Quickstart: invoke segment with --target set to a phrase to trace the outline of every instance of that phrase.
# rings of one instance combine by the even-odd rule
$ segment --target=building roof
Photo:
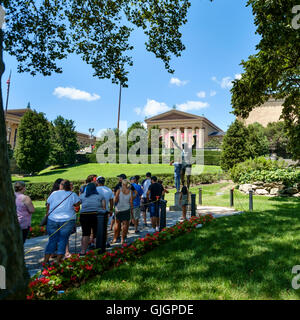
[[[166,121],[171,123],[174,122],[185,120],[198,121],[203,121],[207,123],[212,127],[216,129],[216,131],[220,132],[224,131],[221,129],[205,117],[181,111],[174,109],[171,110],[166,112],[165,112],[147,119],[144,121],[148,124],[146,125],[150,125],[153,123],[166,122]]]
[[[19,124],[19,123],[21,119],[28,110],[31,110],[27,108],[22,108],[24,109],[8,109],[6,115],[7,120],[18,120],[15,122]],[[76,132],[78,136],[82,138],[86,138],[90,139],[90,134],[80,133],[82,132]],[[95,137],[92,138],[95,139]]]
[[[7,114],[6,112],[7,115],[12,115],[20,117],[21,117],[29,110],[26,108],[22,109],[11,109],[7,110]]]
[[[224,136],[225,134],[225,132],[221,131],[223,132],[213,132],[208,135],[209,136],[213,137],[218,136],[216,137],[220,136]]]

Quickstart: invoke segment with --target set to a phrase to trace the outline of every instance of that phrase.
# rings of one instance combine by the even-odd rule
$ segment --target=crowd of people
[[[113,189],[108,188],[105,184],[106,180],[103,176],[89,175],[80,189],[79,194],[73,191],[73,185],[69,180],[57,179],[54,184],[52,189],[46,202],[46,215],[47,217],[46,228],[49,237],[45,252],[44,263],[48,263],[51,257],[55,257],[59,263],[64,257],[68,258],[70,256],[69,247],[69,238],[72,233],[76,232],[76,222],[77,214],[80,210],[80,216],[79,220],[82,228],[81,250],[80,255],[85,255],[88,249],[94,246],[97,233],[97,214],[108,212],[110,218],[108,222],[108,228],[113,231],[113,238],[112,243],[116,243],[120,241],[121,244],[126,243],[129,226],[133,226],[136,234],[140,234],[140,221],[142,216],[143,222],[143,228],[148,227],[147,222],[147,211],[150,216],[151,225],[150,234],[159,231],[159,213],[160,201],[168,191],[163,185],[162,181],[148,172],[145,179],[140,184],[140,175],[132,176],[129,180],[125,174],[118,175],[119,181]],[[35,210],[32,202],[29,196],[25,195],[26,189],[25,182],[19,181],[14,184],[17,214],[20,226],[22,230],[23,242],[24,243],[28,235],[31,223],[31,217]],[[182,218],[186,220],[186,208],[188,201],[188,190],[184,185],[180,197],[182,208]]]

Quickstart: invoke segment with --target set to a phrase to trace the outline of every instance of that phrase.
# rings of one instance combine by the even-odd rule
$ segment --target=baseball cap
[[[127,179],[127,176],[125,174],[121,174],[117,176],[118,178]]]
[[[136,180],[136,176],[132,176],[130,179],[130,182],[132,180]]]
[[[147,172],[146,175],[146,177],[151,177],[151,173],[149,172]]]
[[[97,178],[97,182],[102,184],[105,183],[105,178],[102,176],[98,176]]]

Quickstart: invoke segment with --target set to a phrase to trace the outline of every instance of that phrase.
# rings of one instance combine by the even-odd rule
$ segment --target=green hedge
[[[249,173],[244,173],[240,176],[239,183],[243,184],[248,183],[252,183],[258,181],[267,182],[265,183],[277,182],[281,182],[286,186],[290,187],[296,184],[300,184],[300,172],[293,169],[277,169],[273,170],[255,170]]]
[[[204,150],[204,165],[214,165],[219,166],[220,164],[220,159],[221,151]],[[76,155],[76,162],[79,163],[97,163],[97,160],[96,153],[91,153],[93,154],[80,154]],[[149,155],[141,156],[142,162],[142,163],[146,162],[151,163],[151,154],[147,154]],[[159,163],[163,163],[162,159],[163,157],[160,151],[159,159]],[[175,159],[174,158],[174,154],[170,154],[170,161]],[[116,163],[119,163],[119,157],[117,154],[116,159]],[[193,153],[194,157],[196,155],[196,151],[194,149]],[[127,162],[130,163],[128,156],[127,158]]]
[[[44,183],[26,183],[26,194],[31,197],[32,200],[46,200],[50,193],[52,189],[53,183],[48,183],[42,182]],[[206,173],[204,174],[191,176],[191,185],[208,184],[213,183],[219,181],[223,176],[219,174]],[[162,174],[157,176],[157,177],[163,181],[164,186],[173,187],[174,185],[174,174]],[[109,188],[113,188],[118,182],[118,178],[106,178],[106,184]],[[79,193],[80,186],[86,182],[84,181],[72,181],[73,185],[73,192]],[[141,176],[140,183],[147,177]]]

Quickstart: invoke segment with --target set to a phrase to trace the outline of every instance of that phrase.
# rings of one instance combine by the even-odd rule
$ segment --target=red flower
[[[48,271],[49,270],[44,270],[42,273],[42,275],[46,276],[50,276],[50,275]]]
[[[86,265],[85,268],[87,270],[92,270],[93,266],[93,265],[88,266],[90,265]]]
[[[32,300],[34,296],[34,295],[33,291],[31,295],[27,295],[26,299],[28,300]]]

